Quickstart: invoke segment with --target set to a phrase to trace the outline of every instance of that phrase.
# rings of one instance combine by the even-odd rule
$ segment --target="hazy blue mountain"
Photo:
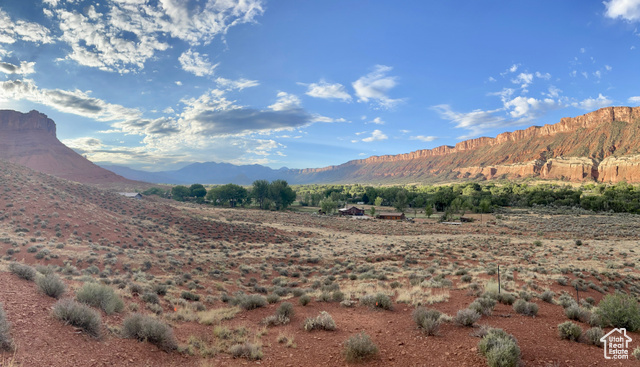
[[[194,183],[209,184],[222,184],[233,183],[241,185],[250,185],[256,180],[261,179],[272,180],[289,177],[289,170],[285,168],[276,170],[263,166],[257,164],[253,165],[235,165],[227,163],[206,162],[202,163],[194,163],[186,166],[178,170],[169,171],[151,172],[132,169],[124,166],[112,165],[102,165],[100,166],[126,178],[148,182],[156,183],[177,184],[190,184]]]

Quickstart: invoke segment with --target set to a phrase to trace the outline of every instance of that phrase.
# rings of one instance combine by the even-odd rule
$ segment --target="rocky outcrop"
[[[33,110],[26,114],[11,110],[0,110],[0,132],[5,133],[5,132],[26,131],[44,131],[55,137],[56,135],[56,127],[54,121],[50,119],[45,115],[37,111]]]
[[[126,179],[96,165],[64,145],[56,138],[56,124],[45,115],[36,111],[25,113],[9,110],[0,110],[0,158],[15,163],[25,166],[35,170],[62,178],[83,183],[102,184],[120,183],[129,184],[134,182]]]
[[[632,183],[636,183],[640,182],[640,155],[630,155],[632,156],[612,157],[605,158],[598,166],[598,182],[614,183],[624,181]]]

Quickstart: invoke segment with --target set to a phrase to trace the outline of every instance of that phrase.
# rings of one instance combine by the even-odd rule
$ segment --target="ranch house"
[[[352,216],[362,216],[365,214],[365,210],[352,206],[351,208],[347,208],[339,209],[339,210],[340,215],[347,216],[345,215]]]

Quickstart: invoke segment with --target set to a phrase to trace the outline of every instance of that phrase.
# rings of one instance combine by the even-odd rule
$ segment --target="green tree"
[[[433,207],[431,205],[427,205],[425,208],[425,214],[429,219],[433,214]]]
[[[151,188],[146,190],[142,192],[142,194],[147,196],[152,195],[154,195],[166,198],[167,196],[168,198],[169,191],[167,190],[162,189],[158,187],[153,187]]]
[[[269,182],[266,180],[255,180],[253,184],[251,191],[251,196],[259,205],[261,209],[265,209],[264,207],[265,201],[269,196]]]
[[[381,206],[383,201],[382,197],[379,197],[378,195],[374,201],[374,205],[377,206]]]
[[[405,190],[401,190],[397,192],[395,201],[394,206],[395,209],[401,212],[404,212],[408,204],[408,199],[407,194]]]
[[[370,209],[370,215],[371,217],[375,217],[376,210],[375,207],[372,206]]]
[[[425,201],[424,197],[419,195],[413,201],[414,217],[418,216],[417,215],[417,210],[425,205]]]
[[[481,215],[481,224],[483,221],[483,214],[485,213],[489,213],[491,210],[491,200],[487,198],[480,200],[479,204],[478,205],[478,210],[480,211]]]
[[[211,201],[215,204],[224,204],[228,203],[230,207],[234,207],[238,204],[242,204],[246,200],[248,196],[248,191],[244,187],[234,184],[227,184],[212,188],[206,195],[207,200]]]
[[[201,184],[192,184],[189,188],[190,192],[189,196],[192,197],[200,198],[204,198],[207,192],[206,188]]]
[[[288,185],[287,181],[283,180],[274,180],[269,185],[269,199],[272,200],[275,205],[277,210],[285,209],[295,201],[296,195],[292,188]]]
[[[333,214],[337,208],[337,203],[329,198],[326,198],[320,202],[321,210],[326,214]]]
[[[190,191],[188,187],[181,185],[177,185],[179,186],[174,186],[171,190],[171,194],[173,199],[179,201],[183,201],[190,195]]]
[[[451,202],[450,206],[451,210],[455,213],[460,214],[460,217],[463,217],[466,212],[466,210],[470,208],[470,206],[469,202],[461,197],[457,197]]]

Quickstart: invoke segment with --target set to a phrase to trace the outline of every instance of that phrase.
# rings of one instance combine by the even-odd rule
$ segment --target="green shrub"
[[[414,310],[412,315],[415,322],[420,329],[424,331],[426,335],[437,335],[439,329],[440,323],[441,312],[437,310],[433,309],[427,309],[423,307],[419,307]]]
[[[262,296],[254,294],[250,295],[239,295],[236,300],[237,304],[242,308],[246,310],[252,310],[258,308],[263,307],[267,305],[267,300]]]
[[[569,340],[578,341],[582,333],[582,330],[580,326],[570,321],[568,321],[558,325],[558,332],[561,339],[565,339]]]
[[[576,304],[573,304],[565,309],[565,314],[570,320],[574,320],[584,322],[589,322],[592,313]]]
[[[380,308],[386,310],[392,310],[392,302],[390,298],[386,295],[382,293],[378,293],[375,295],[366,295],[361,298],[360,302],[364,305],[370,307],[376,308]]]
[[[521,352],[516,340],[512,335],[508,334],[501,329],[490,329],[478,344],[478,349],[482,355],[486,357],[488,366],[493,367],[513,367],[518,366],[520,359]]]
[[[101,333],[101,317],[99,313],[87,305],[77,302],[71,299],[64,299],[58,301],[53,308],[53,316],[66,323],[79,328],[86,332],[90,335],[95,337],[99,337]]]
[[[263,356],[260,346],[249,342],[241,343],[233,345],[229,349],[229,353],[235,358],[245,358],[249,360],[260,360]]]
[[[553,298],[555,295],[555,293],[549,290],[545,290],[540,296],[540,299],[545,302],[549,303],[553,303]]]
[[[184,300],[198,301],[200,300],[200,296],[194,293],[187,291],[182,291],[181,296],[181,298],[186,299]]]
[[[514,294],[508,293],[500,293],[495,296],[497,301],[503,304],[507,305],[511,305],[515,302],[516,298]]]
[[[50,273],[36,279],[36,283],[40,291],[46,295],[50,297],[58,299],[60,297],[64,294],[66,290],[66,285],[56,274]]]
[[[280,300],[280,296],[279,296],[275,293],[270,293],[266,298],[266,299],[269,304],[273,304],[278,302]]]
[[[360,361],[372,358],[378,354],[378,348],[367,334],[363,332],[352,336],[345,341],[343,353],[345,358],[348,362]]]
[[[330,314],[325,311],[321,311],[318,317],[312,318],[308,318],[304,321],[303,325],[303,329],[307,331],[318,330],[323,330],[332,331],[336,329],[336,325],[333,319]]]
[[[513,304],[513,308],[517,313],[529,316],[536,316],[538,312],[538,308],[537,304],[519,299]]]
[[[317,301],[322,302],[330,302],[331,300],[331,294],[328,292],[323,292],[319,295],[321,296],[318,296]]]
[[[640,347],[636,347],[633,351],[632,353],[633,357],[637,360],[640,360]]]
[[[23,279],[30,281],[34,281],[38,272],[32,267],[27,265],[13,262],[9,266],[9,270],[14,274]]]
[[[14,350],[14,345],[10,333],[10,324],[8,321],[2,304],[0,302],[0,351],[9,351],[9,352]]]
[[[309,295],[305,294],[301,296],[300,295],[299,302],[302,306],[305,306],[310,303],[311,299],[311,298]]]
[[[122,330],[123,337],[136,339],[140,341],[145,341],[153,344],[157,346],[162,350],[167,351],[171,351],[177,349],[177,342],[174,336],[172,328],[165,323],[150,316],[134,313],[126,318],[123,323]]]
[[[290,319],[293,318],[295,312],[292,304],[288,302],[283,302],[278,308],[276,311],[276,315],[285,317]]]
[[[476,311],[468,308],[466,309],[459,310],[454,318],[454,322],[461,326],[465,326],[470,327],[482,316]]]
[[[572,305],[577,303],[572,297],[565,293],[558,298],[558,304],[560,304],[563,308],[567,308]]]
[[[605,296],[600,302],[598,306],[597,312],[605,326],[611,326],[617,328],[626,328],[627,330],[632,332],[640,329],[640,307],[637,300],[632,296],[618,293]]]
[[[159,304],[160,302],[160,300],[158,294],[154,292],[146,292],[142,295],[141,299],[146,303],[153,304]]]
[[[469,309],[474,310],[482,315],[491,315],[492,311],[496,304],[496,300],[486,297],[482,297],[477,299],[469,305]]]
[[[598,347],[602,347],[603,343],[599,340],[604,336],[604,330],[599,327],[592,327],[585,332],[585,337],[586,343],[598,346]]]
[[[338,290],[332,293],[332,301],[336,302],[340,302],[344,300],[344,293]]]
[[[164,284],[154,284],[152,287],[152,292],[156,293],[158,296],[162,296],[166,295],[168,288],[168,286]]]
[[[124,309],[124,304],[122,300],[111,287],[97,283],[90,282],[84,284],[76,293],[76,297],[77,301],[102,309],[106,314],[112,314],[115,312],[120,312]]]

